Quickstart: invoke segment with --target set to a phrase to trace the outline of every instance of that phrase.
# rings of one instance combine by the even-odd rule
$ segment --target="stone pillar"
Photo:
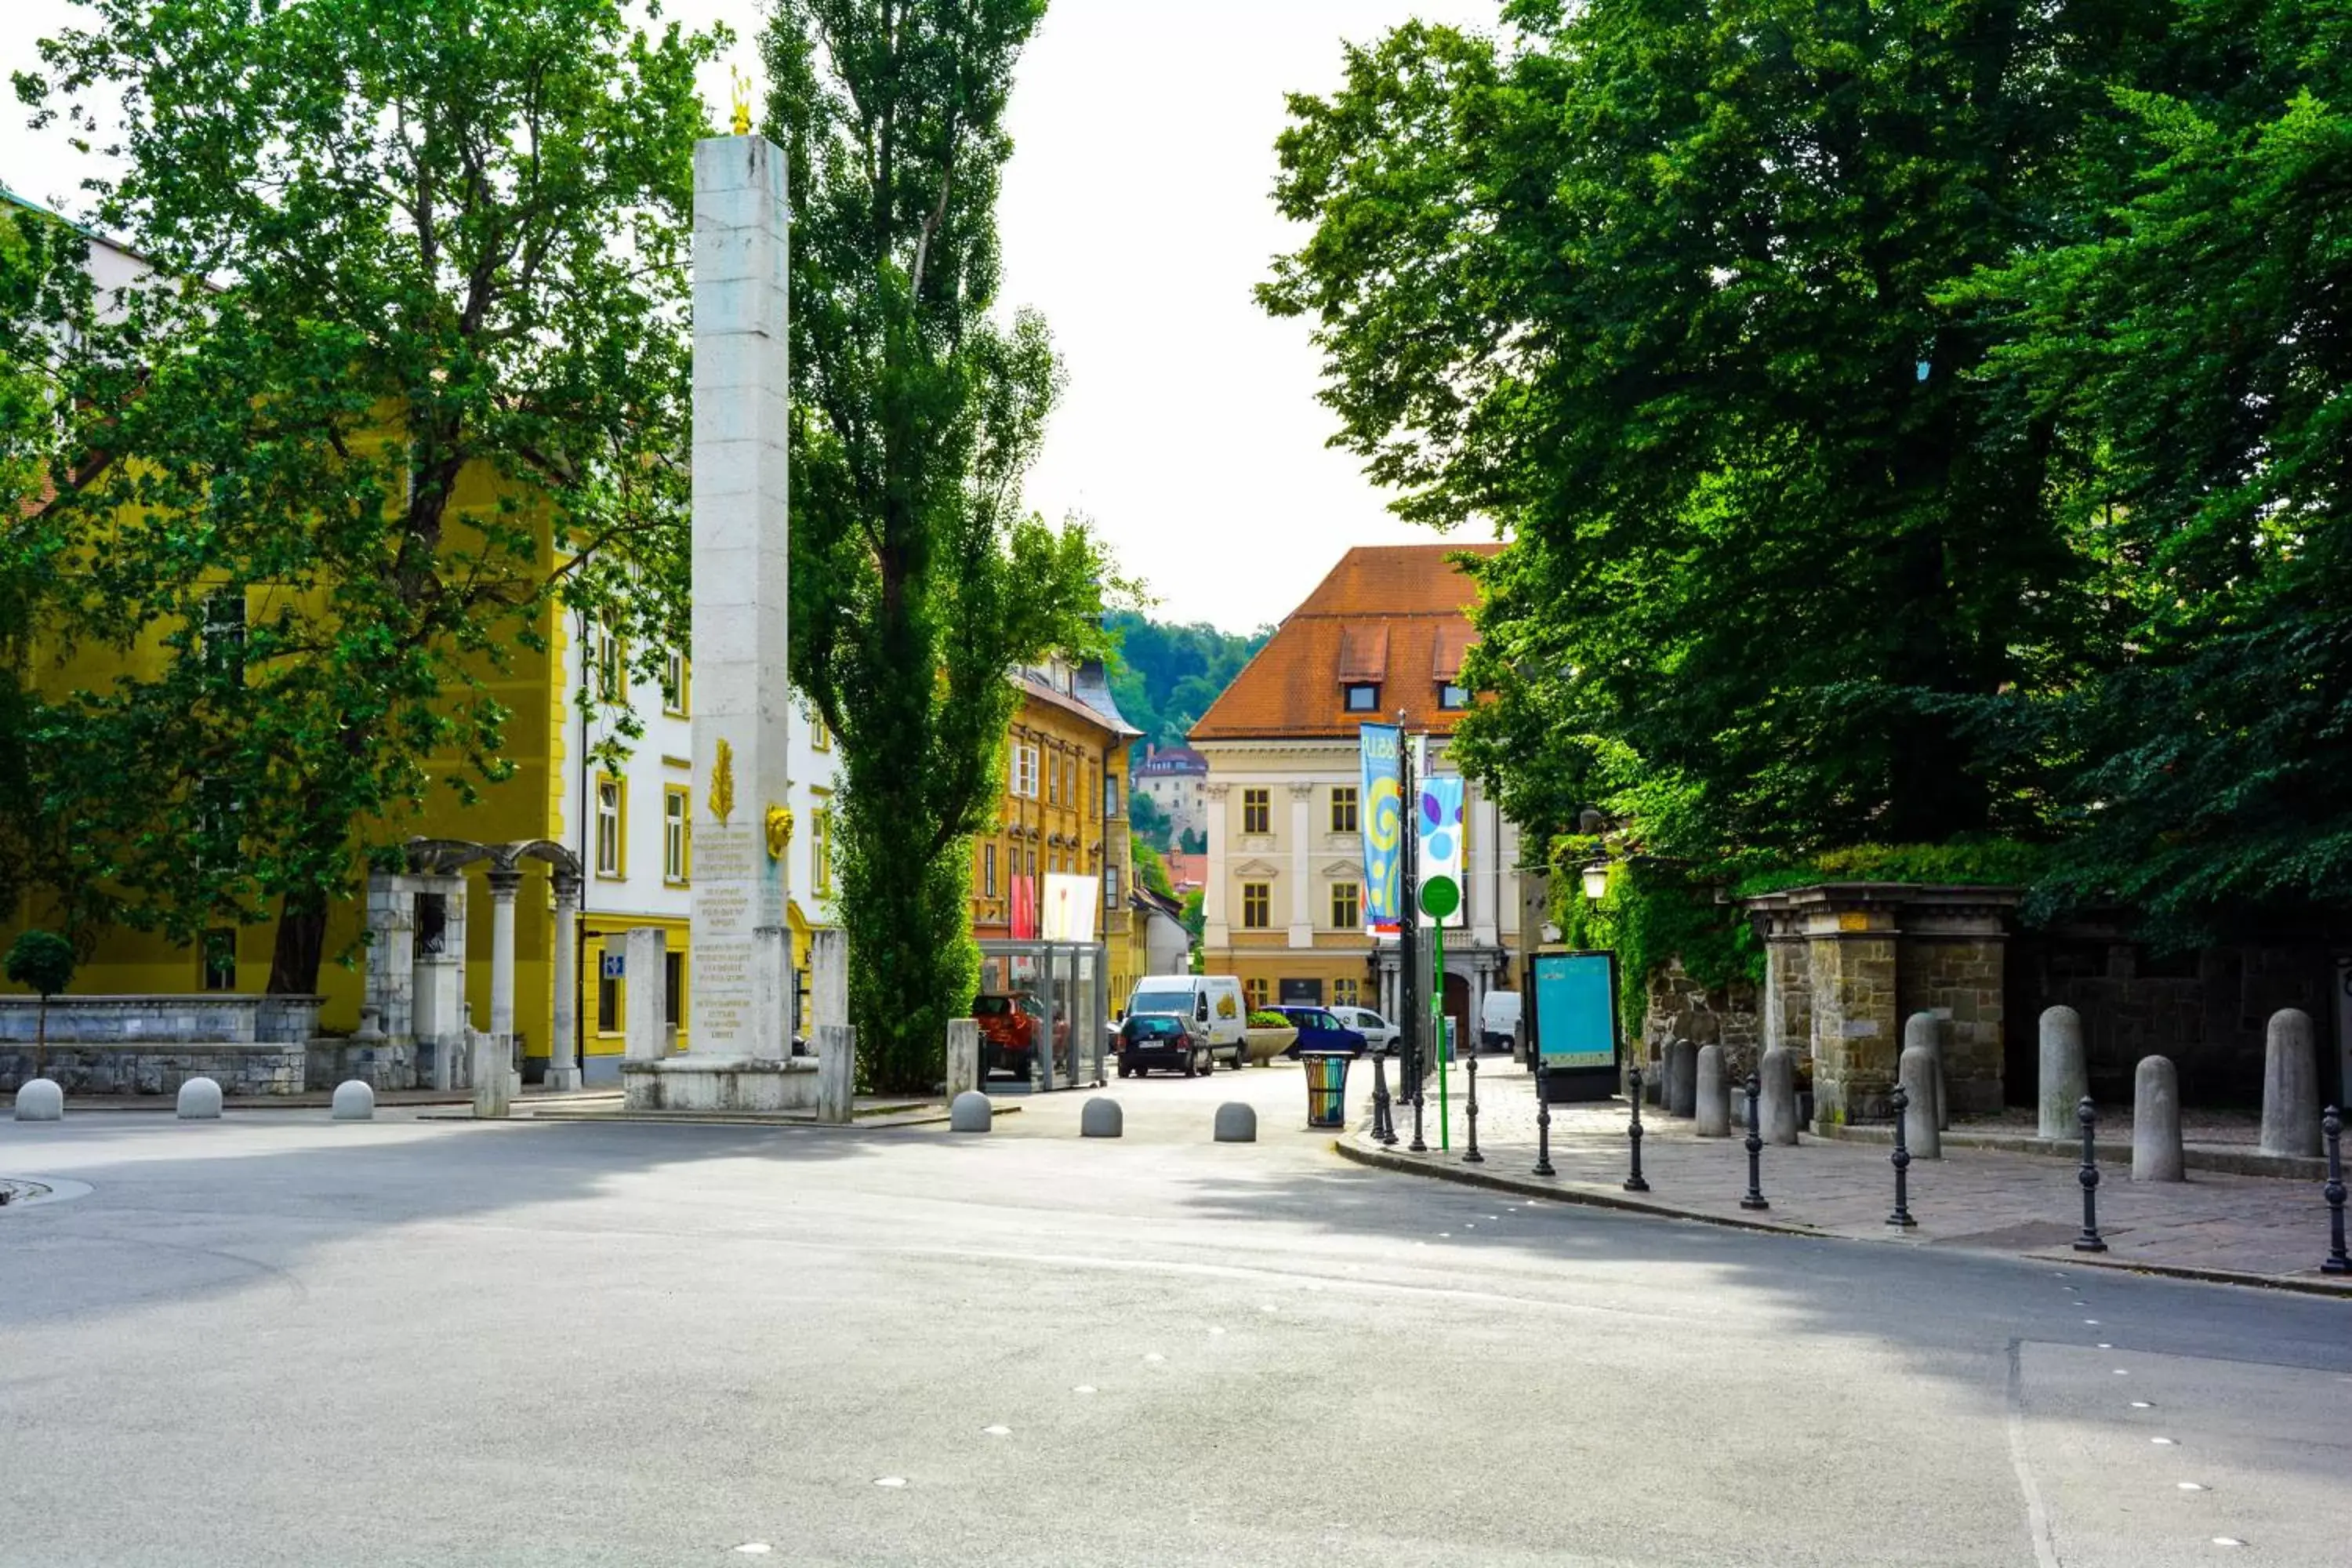
[[[814,1043],[819,1063],[816,1115],[817,1121],[844,1126],[852,1121],[854,1113],[855,1055],[855,1030],[845,1024],[821,1024],[815,1029]]]
[[[515,1047],[516,937],[516,899],[523,873],[509,868],[494,868],[486,874],[492,899],[492,962],[489,1008],[489,1034],[497,1041],[496,1077],[503,1093],[511,1092]],[[486,1086],[482,1081],[478,1062],[475,1091],[478,1114]]]
[[[1696,1135],[1706,1138],[1727,1138],[1731,1132],[1730,1100],[1725,1068],[1725,1050],[1723,1045],[1712,1043],[1699,1048],[1696,1062]]]
[[[1794,1145],[1800,1142],[1793,1055],[1784,1047],[1765,1050],[1759,1063],[1759,1116],[1760,1135],[1769,1144]]]
[[[2259,1148],[2263,1154],[2315,1157],[2321,1153],[2321,1121],[2314,1025],[2309,1016],[2298,1009],[2287,1008],[2275,1012],[2268,1022]]]
[[[2044,1140],[2070,1141],[2078,1137],[2077,1102],[2088,1093],[2082,1022],[2074,1009],[2061,1005],[2045,1010],[2039,1020],[2038,1135]]]
[[[1937,1085],[1938,1064],[1937,1053],[1931,1045],[1908,1044],[1900,1054],[1899,1077],[1906,1097],[1906,1107],[1903,1114],[1905,1136],[1913,1157],[1921,1159],[1940,1159],[1940,1131],[1937,1120],[1938,1089]]]
[[[658,1062],[672,1053],[673,1036],[667,1020],[666,975],[667,932],[661,927],[631,928],[624,937],[625,1059],[629,1062]]]
[[[969,1018],[950,1019],[947,1026],[945,1097],[951,1101],[963,1092],[979,1089],[981,1085],[978,1021]]]
[[[509,1037],[495,1031],[470,1031],[473,1088],[473,1112],[477,1119],[503,1119],[509,1114],[512,1085],[511,1049]]]
[[[2132,1149],[2132,1180],[2136,1182],[2181,1182],[2186,1180],[2178,1080],[2173,1062],[2162,1056],[2143,1058],[2136,1068]]]
[[[1767,967],[1764,1004],[1763,1048],[1780,1045],[1809,1061],[1812,1053],[1812,994],[1810,948],[1794,917],[1777,913],[1763,917]]]
[[[785,163],[782,152],[761,136],[741,135],[699,141],[694,151],[692,560],[694,850],[690,955],[696,1058],[736,1061],[782,1050],[777,1000],[790,995],[790,973],[754,973],[787,963],[786,923],[779,837],[768,822],[788,801],[788,450],[790,426]],[[631,969],[631,1016],[643,978]]]
[[[2007,921],[2020,896],[2015,889],[1986,888],[1914,888],[1904,893],[1898,1003],[1904,1015],[1931,1012],[1940,1024],[1937,1047],[1941,1084],[1939,1111],[1943,1127],[1954,1113],[1996,1112],[2004,1105]]]
[[[1231,935],[1227,901],[1230,875],[1229,863],[1228,806],[1231,785],[1222,782],[1211,782],[1202,786],[1207,804],[1205,873],[1202,888],[1203,952],[1216,952],[1230,948]]]
[[[1899,1022],[1896,988],[1898,931],[1894,906],[1865,896],[1849,896],[1844,889],[1822,889],[1803,913],[1812,980],[1812,1029],[1816,1120],[1826,1124],[1886,1121],[1891,1119],[1891,1092],[1895,1078]]]
[[[1667,1042],[1664,1053],[1665,1079],[1664,1108],[1668,1115],[1678,1118],[1693,1118],[1696,1112],[1696,1046],[1688,1039],[1675,1038]]]
[[[814,1025],[850,1025],[849,1008],[848,950],[845,931],[838,928],[822,928],[811,933],[811,1006]]]
[[[368,879],[367,901],[371,941],[367,953],[364,994],[383,1039],[369,1041],[375,1058],[365,1065],[352,1063],[352,1069],[386,1089],[413,1087],[415,1027],[415,889],[406,877],[374,872]]]
[[[577,873],[558,868],[551,874],[553,900],[553,1002],[551,1029],[544,1086],[551,1092],[574,1091],[582,1086],[578,1029],[577,922],[581,889]]]
[[[1927,1109],[1938,1131],[1949,1127],[1944,1099],[1944,1068],[1939,1021],[1932,1013],[1916,1012],[1906,1019],[1904,1028],[1904,1050],[1918,1049],[1927,1054],[1934,1069],[1927,1080],[1933,1101]],[[1906,1092],[1911,1088],[1906,1079]]]
[[[1291,797],[1289,875],[1293,886],[1287,944],[1293,948],[1312,948],[1316,921],[1311,850],[1313,783],[1295,782],[1288,786]]]

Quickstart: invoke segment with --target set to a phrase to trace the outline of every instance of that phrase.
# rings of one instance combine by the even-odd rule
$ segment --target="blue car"
[[[1299,1030],[1297,1038],[1282,1054],[1295,1059],[1307,1051],[1331,1051],[1360,1056],[1369,1044],[1365,1034],[1344,1024],[1331,1010],[1313,1005],[1281,1005],[1272,1008]]]

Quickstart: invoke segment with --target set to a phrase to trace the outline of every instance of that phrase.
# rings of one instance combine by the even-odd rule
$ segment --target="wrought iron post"
[[[2083,1215],[2082,1233],[2073,1245],[2074,1250],[2094,1253],[2108,1250],[2097,1228],[2095,1194],[2100,1180],[2095,1163],[2095,1137],[2096,1111],[2093,1100],[2086,1094],[2078,1100],[2077,1114],[2082,1131],[2082,1160],[2078,1177],[2083,1195]]]
[[[1373,1053],[1375,1079],[1373,1096],[1373,1120],[1372,1137],[1381,1143],[1391,1145],[1397,1141],[1392,1123],[1392,1109],[1385,1075],[1383,1056],[1376,1049]]]
[[[1895,1113],[1894,1147],[1890,1159],[1895,1172],[1895,1206],[1885,1224],[1906,1228],[1915,1227],[1916,1223],[1907,1207],[1907,1169],[1912,1160],[1906,1145],[1905,1122],[1908,1101],[1907,1091],[1899,1084],[1894,1088],[1891,1103]]]
[[[1539,1052],[1536,1067],[1537,1089],[1538,1100],[1538,1154],[1532,1173],[1541,1176],[1556,1175],[1549,1152],[1549,1130],[1551,1119],[1549,1108],[1548,1073]]]
[[[1758,1073],[1751,1071],[1747,1078],[1745,1085],[1748,1097],[1748,1133],[1745,1142],[1748,1156],[1748,1190],[1739,1201],[1743,1210],[1756,1211],[1769,1209],[1769,1205],[1760,1191],[1760,1152],[1762,1146],[1759,1104],[1760,1082]]]
[[[2321,1267],[2324,1273],[2337,1275],[2352,1273],[2352,1257],[2347,1257],[2345,1213],[2347,1191],[2343,1178],[2340,1152],[2342,1116],[2339,1108],[2330,1105],[2326,1110],[2322,1124],[2327,1164],[2327,1178],[2323,1194],[2330,1210],[2330,1253]]]
[[[1628,1131],[1631,1167],[1629,1177],[1622,1184],[1623,1190],[1638,1193],[1648,1192],[1651,1188],[1642,1173],[1641,1147],[1643,1131],[1641,1117],[1643,1075],[1637,1064],[1630,1069],[1630,1088],[1631,1119]]]
[[[1412,1113],[1412,1135],[1407,1149],[1413,1153],[1426,1152],[1428,1147],[1424,1140],[1423,1121],[1423,1098],[1421,1085],[1417,1081],[1410,1097]],[[1416,1071],[1420,1070],[1422,1064],[1416,1059]]]
[[[1467,1133],[1467,1147],[1463,1158],[1465,1163],[1484,1163],[1485,1157],[1479,1151],[1477,1143],[1477,1123],[1479,1111],[1476,1090],[1478,1062],[1478,1053],[1474,1049],[1467,1058],[1468,1089],[1466,1106]]]

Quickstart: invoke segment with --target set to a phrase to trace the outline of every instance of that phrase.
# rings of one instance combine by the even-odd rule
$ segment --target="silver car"
[[[1328,1009],[1345,1026],[1364,1035],[1368,1050],[1392,1056],[1398,1048],[1400,1027],[1373,1010],[1358,1006],[1338,1005]]]

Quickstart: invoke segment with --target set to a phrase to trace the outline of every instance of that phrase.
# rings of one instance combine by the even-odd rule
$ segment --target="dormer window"
[[[1465,689],[1458,683],[1445,682],[1439,686],[1438,707],[1444,710],[1460,710],[1469,707],[1469,697]]]
[[[1372,682],[1349,682],[1343,687],[1345,708],[1349,712],[1378,712],[1380,704],[1380,686]]]

